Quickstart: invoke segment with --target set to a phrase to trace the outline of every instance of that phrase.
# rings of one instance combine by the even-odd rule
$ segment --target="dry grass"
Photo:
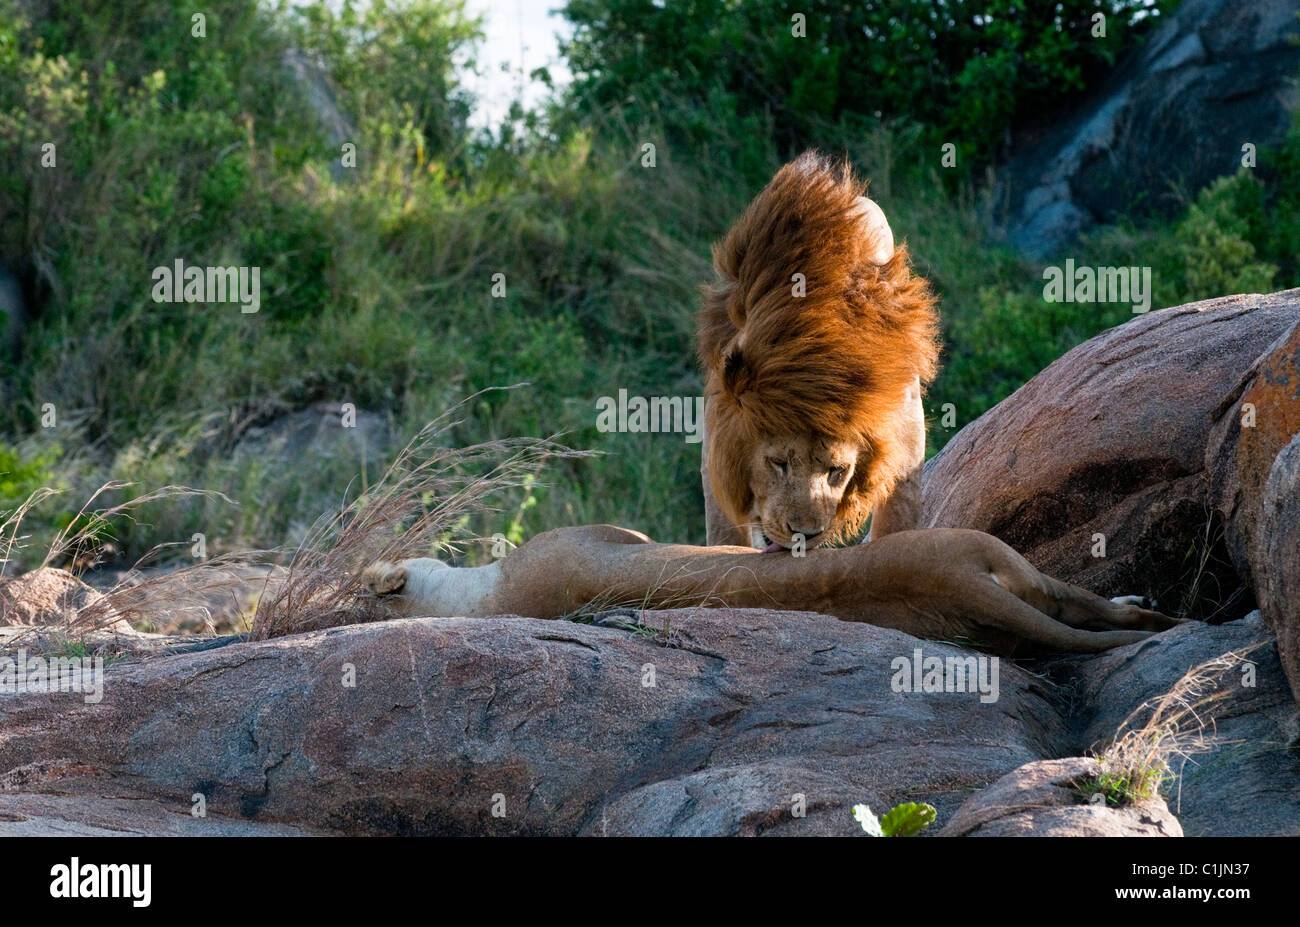
[[[549,440],[525,438],[496,440],[458,449],[439,446],[446,433],[460,423],[449,419],[454,409],[420,430],[376,485],[336,513],[320,518],[292,557],[282,584],[259,600],[250,637],[257,640],[349,623],[382,620],[394,616],[385,601],[368,593],[360,583],[360,570],[375,560],[397,560],[452,550],[454,528],[475,513],[495,511],[495,499],[508,490],[531,487],[539,469],[553,458],[589,456]]]
[[[190,496],[214,497],[233,504],[232,500],[219,492],[175,485],[169,485],[139,495],[118,504],[92,510],[93,504],[103,496],[131,488],[135,483],[108,480],[95,490],[65,527],[57,532],[48,547],[40,567],[46,567],[65,560],[85,566],[93,566],[104,535],[110,530],[114,519],[132,518],[134,510],[145,504],[163,499]],[[36,490],[14,510],[6,514],[0,525],[0,576],[13,560],[15,552],[23,548],[28,538],[21,534],[23,521],[30,511],[47,500],[60,494],[61,490],[44,487]],[[163,548],[156,548],[141,558],[141,562]]]
[[[1178,603],[1171,612],[1179,617],[1202,621],[1209,624],[1219,624],[1245,614],[1241,610],[1247,603],[1243,598],[1249,590],[1240,579],[1225,545],[1225,529],[1222,520],[1212,508],[1207,506],[1204,524],[1199,536],[1191,539],[1184,555],[1182,572],[1168,588],[1177,594]]]
[[[1209,751],[1222,742],[1215,736],[1212,708],[1231,694],[1232,689],[1222,684],[1225,676],[1240,666],[1259,645],[1227,653],[1192,668],[1165,694],[1149,699],[1137,707],[1122,723],[1112,743],[1095,756],[1101,766],[1097,778],[1077,784],[1081,796],[1087,801],[1100,793],[1109,805],[1120,806],[1156,797],[1165,784],[1177,777],[1173,765],[1180,760],[1179,767],[1193,756]]]
[[[253,601],[274,587],[283,572],[273,567],[275,551],[238,551],[204,559],[168,572],[141,574],[133,571],[107,591],[103,599],[82,609],[69,627],[69,632],[82,633],[103,629],[124,618],[138,630],[172,633],[216,633],[216,614],[252,615]],[[250,583],[249,573],[255,570],[263,574],[261,592],[254,593],[255,583]],[[246,620],[242,630],[247,630],[252,621]]]
[[[205,606],[187,601],[190,589],[230,591],[231,580],[222,574],[228,563],[219,558],[164,575],[154,576],[134,584],[123,583],[106,594],[105,598],[83,609],[67,629],[73,634],[110,628],[123,618],[134,622],[155,623],[161,600],[170,599],[174,610],[202,612]],[[134,519],[135,510],[153,501],[195,496],[213,497],[232,502],[221,493],[172,484],[138,495],[117,504],[94,507],[96,503],[108,495],[130,489],[137,484],[119,481],[105,482],[90,495],[67,526],[55,533],[38,567],[43,568],[67,561],[75,573],[96,566],[115,520]],[[0,525],[0,576],[14,561],[15,554],[25,548],[31,539],[21,533],[24,519],[35,508],[61,491],[41,487],[5,516]],[[136,568],[165,548],[179,545],[169,544],[153,548],[137,561]]]
[[[550,459],[590,456],[550,440],[526,438],[502,439],[460,448],[442,446],[450,431],[462,423],[451,416],[482,394],[470,396],[424,428],[409,442],[377,483],[316,522],[296,550],[241,550],[205,559],[177,569],[144,575],[133,569],[98,602],[82,610],[67,631],[82,634],[111,627],[122,618],[143,629],[171,628],[182,622],[211,633],[215,608],[245,616],[250,638],[259,640],[308,630],[392,617],[385,601],[369,594],[359,583],[360,569],[377,559],[399,559],[455,550],[456,537],[472,516],[495,512],[502,495],[514,489],[534,489],[537,472]],[[91,495],[70,525],[55,536],[41,566],[61,561],[90,566],[113,520],[129,517],[137,506],[169,497],[207,495],[231,502],[224,494],[170,485],[116,505],[94,508],[96,500],[134,484],[110,481]],[[35,507],[59,492],[40,488],[0,522],[0,570],[28,540],[21,533],[22,519]],[[136,564],[140,565],[171,544],[154,548]],[[260,591],[249,573],[261,575]],[[503,519],[503,528],[517,527]]]

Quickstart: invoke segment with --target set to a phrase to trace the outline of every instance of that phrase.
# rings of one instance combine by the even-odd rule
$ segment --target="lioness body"
[[[698,605],[806,610],[897,629],[921,638],[971,641],[1008,654],[1027,644],[1068,652],[1095,652],[1140,640],[1175,623],[1160,613],[1103,598],[1043,575],[1003,542],[981,532],[953,529],[902,532],[850,548],[810,551],[806,556],[762,555],[748,547],[700,547],[652,543],[644,534],[608,525],[558,529],[538,535],[500,561],[479,568],[452,568],[430,558],[373,564],[362,579],[377,594],[399,596],[400,612],[408,615],[481,617],[500,613],[554,619],[590,606],[680,607]]]

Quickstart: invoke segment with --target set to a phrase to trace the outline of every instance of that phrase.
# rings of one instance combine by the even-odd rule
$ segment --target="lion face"
[[[764,549],[793,548],[799,536],[808,549],[831,543],[846,529],[837,516],[844,494],[854,482],[860,449],[847,441],[818,439],[806,435],[777,439],[763,439],[754,444],[749,464],[750,490],[753,499],[750,525],[751,545]]]

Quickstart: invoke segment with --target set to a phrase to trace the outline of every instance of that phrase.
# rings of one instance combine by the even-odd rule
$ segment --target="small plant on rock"
[[[936,819],[936,809],[927,803],[904,803],[894,807],[881,818],[877,818],[867,804],[855,805],[852,810],[854,818],[858,821],[867,835],[875,837],[914,836],[929,826]]]

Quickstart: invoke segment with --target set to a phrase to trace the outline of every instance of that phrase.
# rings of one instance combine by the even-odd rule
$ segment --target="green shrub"
[[[1081,81],[1140,30],[1080,45],[1078,27],[1095,8],[1127,21],[1138,3],[1066,3],[1058,31],[1017,26],[1053,12],[1034,3],[959,4],[948,9],[961,22],[930,44],[933,4],[909,4],[887,57],[876,40],[817,57],[789,41],[790,10],[778,4],[573,2],[575,92],[490,134],[470,135],[458,62],[473,56],[476,28],[459,3],[427,0],[298,5],[222,0],[206,5],[207,39],[190,37],[191,9],[177,0],[44,4],[37,22],[0,0],[0,160],[0,259],[32,274],[41,306],[17,360],[2,369],[11,400],[0,406],[0,435],[24,448],[44,402],[56,405],[61,445],[85,452],[44,462],[40,476],[91,488],[112,477],[149,487],[178,482],[227,492],[239,505],[196,496],[165,501],[115,530],[126,557],[204,531],[214,546],[281,545],[367,480],[412,432],[459,400],[485,388],[527,382],[529,386],[477,396],[448,437],[463,444],[513,435],[555,435],[600,457],[560,461],[500,512],[463,530],[520,537],[563,524],[619,521],[667,541],[703,541],[698,448],[676,435],[599,433],[594,400],[613,394],[699,395],[693,340],[699,285],[710,278],[709,249],[779,165],[786,147],[810,141],[853,158],[940,297],[947,344],[943,370],[929,397],[932,452],[952,435],[938,411],[952,402],[960,426],[994,404],[1071,346],[1131,316],[1130,307],[1042,302],[1042,270],[992,243],[986,202],[969,182],[947,191],[932,157],[936,131],[978,148],[1020,113]],[[1083,241],[1074,257],[1082,263],[1153,264],[1159,298],[1172,301],[1295,282],[1300,141],[1263,154],[1256,177],[1229,178],[1199,195],[1184,216],[1163,225],[1124,224]],[[315,401],[348,402],[391,419],[394,446],[289,467],[234,452],[245,429]],[[235,305],[154,304],[149,271],[179,257],[191,264],[254,264],[262,269],[262,311],[244,316]],[[357,166],[343,169],[329,132],[281,60],[293,48],[312,61],[357,140]],[[809,6],[809,36],[886,25],[884,7]],[[40,166],[40,145],[57,143],[59,169]],[[976,28],[975,15],[991,9],[1020,11]],[[507,297],[491,296],[493,274],[505,273]],[[655,167],[641,165],[644,143],[656,145]],[[1008,93],[1010,70],[1027,78]]]
[[[14,446],[0,441],[0,513],[9,514],[40,488],[57,488],[60,481],[55,469],[60,453],[58,447],[50,447],[28,456]]]
[[[1174,3],[1169,0],[959,0],[942,4],[921,0],[846,4],[824,0],[795,3],[784,0],[690,0],[662,4],[639,0],[569,0],[563,10],[575,30],[564,51],[576,79],[571,94],[577,108],[600,111],[617,104],[628,109],[634,122],[646,117],[666,97],[692,100],[690,111],[711,114],[714,123],[770,113],[780,150],[787,154],[819,139],[822,125],[855,116],[890,122],[902,118],[926,127],[931,151],[947,140],[958,146],[962,164],[990,162],[1013,123],[1054,109],[1111,68],[1116,56],[1139,40]],[[674,137],[698,138],[690,125],[673,120]],[[1095,15],[1105,16],[1105,37],[1093,35]],[[796,16],[803,17],[804,36],[796,35]]]
[[[868,836],[879,837],[904,837],[915,836],[930,826],[936,818],[936,810],[933,806],[923,803],[904,803],[894,807],[882,817],[878,819],[866,804],[855,805],[852,810],[854,817]]]

